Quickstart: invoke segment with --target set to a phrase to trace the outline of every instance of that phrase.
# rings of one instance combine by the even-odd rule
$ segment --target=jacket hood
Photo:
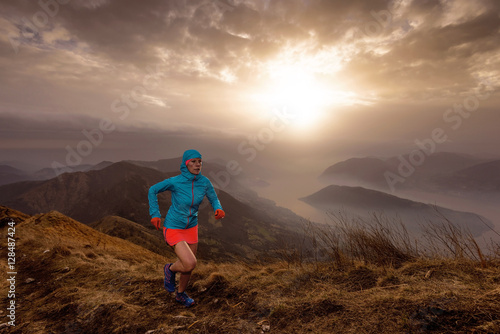
[[[202,159],[202,155],[196,150],[192,149],[185,151],[182,158],[182,162],[180,166],[181,174],[190,179],[192,179],[197,176],[191,173],[190,173],[186,165],[186,162],[191,159],[198,158]]]

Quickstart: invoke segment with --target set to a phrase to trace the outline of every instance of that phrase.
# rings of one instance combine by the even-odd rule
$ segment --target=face
[[[201,172],[202,162],[203,161],[199,158],[194,158],[196,159],[192,159],[188,162],[187,167],[190,173],[197,175]]]

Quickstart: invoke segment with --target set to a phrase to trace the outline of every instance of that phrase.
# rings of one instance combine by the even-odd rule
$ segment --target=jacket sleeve
[[[149,188],[148,196],[149,204],[149,212],[151,217],[154,218],[156,217],[161,218],[161,214],[159,208],[157,196],[157,194],[163,192],[167,190],[172,190],[173,185],[170,179],[165,179],[165,180],[158,183],[154,185]]]
[[[221,209],[222,211],[222,207],[215,191],[213,186],[211,182],[207,179],[208,184],[207,187],[207,191],[206,195],[214,211],[218,210],[216,209]]]

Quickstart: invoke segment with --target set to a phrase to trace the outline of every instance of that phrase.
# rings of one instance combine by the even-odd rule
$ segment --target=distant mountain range
[[[57,171],[52,168],[43,168],[34,172],[30,172],[8,165],[0,165],[0,186],[3,185],[14,183],[22,181],[35,180],[45,180],[53,178],[61,174],[61,171]],[[72,172],[81,172],[93,170],[98,170],[107,167],[113,163],[108,161],[104,161],[96,165],[83,164],[71,168]]]
[[[359,186],[383,191],[402,190],[414,190],[446,193],[461,196],[466,196],[470,193],[475,194],[479,192],[500,192],[500,160],[487,160],[461,154],[441,152],[430,155],[421,154],[418,159],[414,156],[403,155],[386,159],[370,157],[349,159],[335,164],[327,168],[318,178],[326,184],[334,184],[352,186]],[[392,190],[390,185],[393,181]]]
[[[31,215],[56,210],[70,217],[111,235],[122,237],[154,251],[162,247],[161,243],[148,241],[152,237],[161,240],[161,233],[153,229],[150,220],[147,193],[150,186],[180,172],[162,172],[176,166],[177,171],[180,164],[170,161],[151,163],[156,169],[147,167],[148,163],[134,163],[122,161],[88,171],[62,174],[55,178],[39,181],[26,181],[0,186],[0,203]],[[243,187],[234,179],[222,190],[216,190],[226,213],[226,218],[220,221],[214,221],[212,210],[206,199],[200,208],[200,249],[204,248],[203,254],[211,258],[226,259],[236,256],[245,258],[264,254],[284,240],[290,241],[295,239],[298,231],[302,228],[302,218],[287,209],[278,207],[273,202],[259,197],[253,192]],[[158,196],[163,218],[170,204],[170,194],[166,192]],[[208,167],[203,172],[217,171],[220,166]],[[238,195],[234,196],[226,191],[231,191]],[[246,198],[241,201],[238,196]]]
[[[375,157],[353,158],[329,166],[318,178],[325,186],[315,193],[300,199],[322,212],[332,212],[345,211],[348,215],[366,217],[374,213],[384,214],[391,219],[400,219],[410,231],[417,232],[421,229],[419,225],[429,222],[444,222],[446,218],[451,222],[469,230],[476,236],[493,228],[493,222],[475,213],[462,211],[434,205],[432,199],[428,202],[414,201],[402,197],[412,197],[412,194],[419,194],[419,198],[438,198],[437,194],[488,203],[500,197],[500,160],[488,160],[461,154],[441,152],[428,155],[421,152],[384,159]],[[489,215],[490,220],[496,218]]]
[[[421,226],[430,222],[440,224],[446,222],[446,219],[458,226],[468,229],[473,235],[478,236],[490,229],[488,220],[474,213],[466,212],[462,212],[428,204],[413,201],[395,196],[379,191],[357,187],[330,185],[315,193],[300,199],[318,209],[333,213],[346,213],[351,217],[369,217],[374,214],[381,214],[392,220],[401,221],[409,231],[416,233],[421,232]]]
[[[410,230],[416,230],[419,223],[438,219],[436,210],[455,223],[470,229],[476,236],[488,229],[488,220],[474,213],[433,206],[432,201],[424,203],[403,198],[404,191],[419,191],[425,194],[434,193],[464,197],[484,196],[490,199],[500,195],[500,160],[486,160],[454,153],[437,153],[428,156],[417,166],[413,166],[411,156],[400,156],[387,159],[371,157],[349,159],[328,167],[318,178],[325,186],[315,193],[300,199],[322,212],[343,209],[354,215],[366,215],[375,212],[381,212],[404,219]],[[162,252],[161,233],[152,228],[148,211],[147,192],[150,186],[164,179],[178,174],[181,157],[154,161],[141,161],[133,160],[114,163],[105,161],[97,165],[78,166],[80,170],[50,178],[53,169],[46,169],[30,174],[8,165],[0,166],[0,182],[8,183],[0,187],[0,204],[31,214],[56,210],[68,216],[109,234],[130,240],[156,252]],[[204,162],[203,173],[210,178],[216,187],[227,216],[223,221],[215,221],[207,200],[201,208],[200,245],[211,258],[223,258],[256,256],[280,242],[288,242],[302,232],[303,219],[287,209],[278,206],[272,201],[260,197],[246,185],[262,184],[261,180],[242,174],[236,176],[228,174],[223,161]],[[409,171],[413,169],[397,187],[402,190],[399,198],[390,192],[386,177],[388,172],[397,175]],[[164,216],[170,204],[169,193],[159,195],[160,207]],[[151,237],[157,239],[151,243]]]
[[[4,185],[5,184],[18,182],[30,179],[29,175],[28,173],[16,168],[12,167],[8,165],[0,165],[0,185]]]

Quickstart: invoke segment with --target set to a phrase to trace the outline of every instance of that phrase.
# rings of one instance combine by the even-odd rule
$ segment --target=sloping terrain
[[[126,240],[149,250],[163,256],[173,256],[173,252],[171,248],[166,245],[161,232],[154,229],[147,228],[139,224],[124,218],[117,216],[107,216],[97,221],[88,225],[98,231],[108,235]]]
[[[162,265],[173,258],[165,258],[124,240],[106,235],[56,212],[52,212],[31,217],[0,206],[0,230],[5,234],[6,222],[16,221],[16,302],[16,327],[1,325],[0,333],[28,334],[41,333],[277,333],[417,333],[425,332],[442,333],[497,333],[500,329],[500,266],[492,262],[483,267],[469,262],[420,259],[405,263],[397,269],[352,263],[341,268],[329,263],[290,263],[272,262],[248,264],[242,263],[217,264],[201,261],[193,274],[189,292],[198,304],[188,310],[175,303],[173,296],[163,289]],[[6,271],[6,257],[1,257],[1,270]],[[6,291],[8,283],[4,279],[1,283],[2,291]],[[6,294],[2,293],[2,304],[8,302]],[[1,248],[7,247],[5,238],[0,241]]]
[[[117,215],[144,224],[149,221],[147,198],[148,188],[153,184],[164,179],[166,175],[157,171],[122,162],[114,164],[101,170],[85,172],[65,173],[56,178],[43,181],[29,181],[6,185],[0,188],[0,203],[30,214],[45,212],[56,210],[87,224],[109,215]]]

